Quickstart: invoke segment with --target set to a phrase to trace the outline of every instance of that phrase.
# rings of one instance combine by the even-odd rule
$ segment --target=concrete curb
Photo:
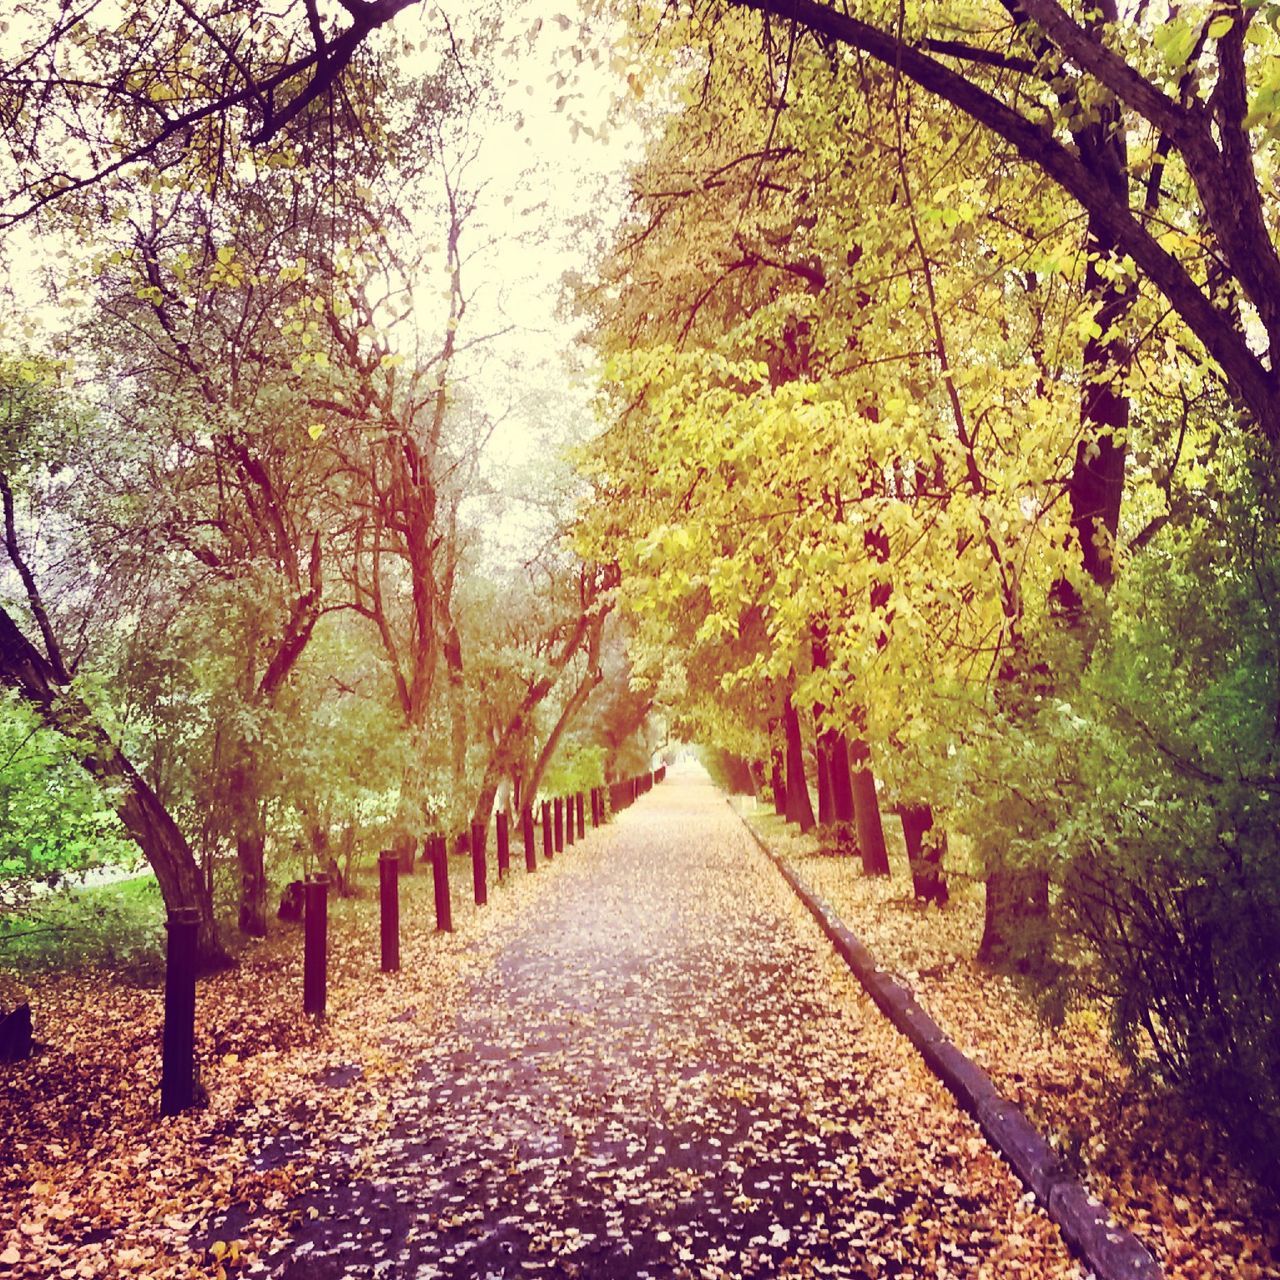
[[[1013,1103],[1002,1097],[987,1074],[950,1041],[905,985],[877,966],[873,955],[836,914],[766,842],[730,803],[754,842],[773,863],[815,919],[879,1009],[914,1046],[937,1077],[977,1121],[986,1137],[1035,1196],[1097,1280],[1163,1280],[1164,1270],[1134,1235],[1111,1220],[1104,1206],[1090,1198],[1082,1185],[1065,1173],[1054,1150]]]

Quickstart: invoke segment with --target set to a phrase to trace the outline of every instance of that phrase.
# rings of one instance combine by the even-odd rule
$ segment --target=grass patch
[[[164,911],[159,885],[153,876],[145,874],[106,885],[65,887],[39,898],[23,913],[0,917],[0,969],[29,975],[98,964],[128,971],[147,971],[157,964],[162,951]]]

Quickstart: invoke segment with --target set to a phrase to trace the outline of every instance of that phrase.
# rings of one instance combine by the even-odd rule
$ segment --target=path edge
[[[881,1012],[913,1045],[935,1076],[948,1088],[962,1108],[976,1119],[985,1136],[1059,1227],[1068,1244],[1100,1280],[1164,1280],[1164,1270],[1138,1238],[1111,1219],[1104,1205],[1090,1197],[1083,1185],[1064,1171],[1056,1153],[1015,1104],[1001,1095],[986,1072],[957,1048],[904,984],[878,966],[872,953],[852,932],[833,908],[770,846],[732,802],[732,796],[725,800],[754,842],[780,872]]]

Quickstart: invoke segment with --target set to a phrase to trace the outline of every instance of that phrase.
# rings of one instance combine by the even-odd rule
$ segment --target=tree
[[[909,29],[903,21],[867,21],[813,0],[742,0],[747,7],[796,23],[819,37],[857,50],[957,109],[1015,149],[1025,162],[1042,172],[1086,210],[1092,235],[1103,253],[1113,246],[1164,298],[1219,370],[1267,440],[1280,441],[1280,418],[1273,372],[1255,352],[1249,338],[1249,316],[1256,316],[1272,351],[1280,338],[1280,259],[1269,224],[1268,160],[1258,158],[1249,133],[1274,126],[1278,105],[1262,59],[1246,59],[1247,40],[1269,47],[1274,38],[1254,22],[1258,9],[1236,4],[1195,17],[1180,14],[1152,38],[1142,22],[1121,22],[1114,6],[1079,21],[1054,0],[1023,0],[1002,10],[993,6],[989,40],[958,41],[932,27],[923,11]],[[1150,198],[1135,210],[1116,185],[1126,183],[1123,154],[1110,149],[1104,121],[1093,155],[1075,151],[1054,135],[1055,127],[1096,116],[1098,103],[1117,106],[1116,123],[1146,134],[1142,163]],[[1196,200],[1203,219],[1203,237],[1167,236],[1166,191],[1175,214]],[[1010,95],[1011,74],[1029,77],[1037,93]]]
[[[363,56],[368,74],[370,37],[416,0],[343,0],[337,19],[323,16],[314,0],[292,1],[269,13],[250,0],[233,0],[214,11],[188,0],[167,0],[159,7],[137,3],[110,5],[93,0],[72,10],[52,3],[36,6],[23,27],[20,44],[0,68],[0,113],[7,147],[0,227],[9,226],[53,205],[87,197],[106,202],[141,178],[151,181],[180,169],[216,183],[234,182],[234,138],[264,149],[292,136],[308,116],[327,109],[360,119],[360,94],[347,91],[346,72]],[[372,130],[368,141],[376,147],[383,140]]]
[[[696,105],[665,121],[637,182],[637,216],[608,265],[609,305],[588,313],[605,327],[614,425],[597,451],[642,546],[625,564],[629,594],[647,609],[700,621],[699,638],[736,633],[757,612],[766,638],[732,678],[748,697],[752,680],[797,678],[796,697],[864,745],[870,723],[903,803],[928,803],[927,772],[916,755],[889,769],[923,725],[939,731],[948,680],[985,685],[1015,650],[1035,574],[1071,571],[1060,507],[1047,500],[1070,465],[1076,441],[1053,410],[1072,393],[1036,340],[1045,323],[1044,289],[1016,263],[1025,252],[1024,220],[1056,244],[1066,238],[1040,192],[1014,194],[1016,168],[972,135],[957,149],[945,117],[932,117],[889,76],[799,53],[774,61],[717,28],[714,63],[691,59],[702,82]],[[881,869],[874,784],[858,769],[869,869]],[[962,389],[947,340],[948,323],[969,364],[983,363]],[[832,102],[850,101],[845,142],[824,133]],[[876,190],[888,211],[873,225],[858,217],[858,200]],[[1035,429],[1018,428],[1019,451],[1005,451],[1003,431],[1030,408]],[[906,115],[931,127],[884,132],[877,123]],[[1079,307],[1079,295],[1057,287],[1054,306]],[[770,95],[785,82],[788,110],[779,115]],[[978,229],[983,196],[998,208]],[[937,673],[931,688],[917,678],[923,668]],[[744,111],[724,99],[745,96]]]
[[[221,964],[226,956],[218,940],[211,899],[189,845],[172,817],[76,686],[80,657],[59,639],[56,610],[49,607],[32,562],[22,545],[16,497],[32,487],[37,470],[61,465],[81,425],[50,387],[51,371],[33,360],[5,370],[2,452],[0,456],[0,497],[3,501],[5,550],[22,588],[20,606],[29,617],[41,647],[27,637],[7,608],[0,608],[0,678],[32,708],[45,726],[63,736],[76,759],[112,800],[121,824],[153,867],[168,909],[193,908],[199,912],[198,952],[204,965]]]
[[[548,585],[534,593],[533,625],[518,656],[507,648],[499,665],[504,679],[511,687],[491,726],[490,747],[481,774],[471,821],[487,824],[503,780],[511,780],[511,792],[531,803],[566,731],[603,678],[600,662],[603,632],[612,605],[610,593],[617,580],[613,574],[578,565],[568,573],[551,571]],[[563,692],[558,712],[539,740],[535,715],[578,661],[581,670]]]

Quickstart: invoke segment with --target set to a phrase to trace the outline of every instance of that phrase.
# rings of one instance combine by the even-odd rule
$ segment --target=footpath
[[[420,1043],[399,1032],[407,1079],[388,1101],[386,1123],[362,1142],[358,1176],[329,1178],[314,1190],[289,1245],[267,1260],[265,1273],[288,1280],[340,1277],[638,1277],[838,1276],[843,1277],[1081,1277],[1052,1224],[906,1042],[870,1003],[786,883],[703,775],[677,772],[612,823],[555,860],[556,890],[541,895],[459,998],[445,1032]]]

